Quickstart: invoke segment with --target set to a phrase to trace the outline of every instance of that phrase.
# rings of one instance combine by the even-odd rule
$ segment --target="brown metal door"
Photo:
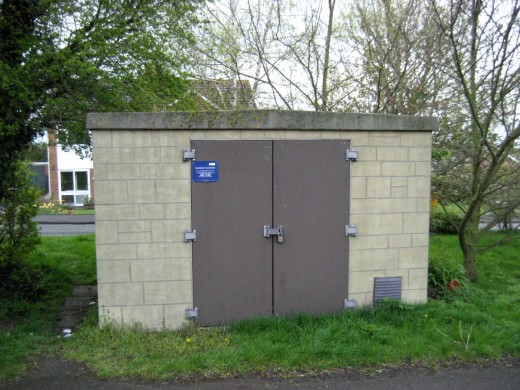
[[[203,326],[215,325],[254,316],[272,315],[272,241],[264,238],[262,234],[263,225],[272,223],[272,141],[192,141],[191,145],[196,151],[197,161],[212,160],[218,161],[219,177],[217,182],[192,182],[192,227],[197,230],[197,240],[193,245],[193,284],[194,304],[198,309],[198,323]]]
[[[347,296],[348,270],[348,240],[345,234],[345,226],[348,222],[349,208],[349,165],[345,158],[345,152],[349,145],[348,141],[328,140],[316,141],[275,141],[273,147],[273,226],[284,226],[284,243],[278,243],[274,240],[273,260],[274,264],[274,314],[289,314],[302,311],[316,313],[337,312],[342,310],[344,301]]]
[[[215,325],[249,317],[276,314],[290,314],[301,311],[314,313],[337,312],[343,309],[343,301],[347,296],[348,266],[348,239],[344,236],[349,213],[348,164],[344,157],[349,141],[191,141],[198,161],[219,161],[219,179],[215,182],[192,182],[192,227],[197,230],[197,240],[193,245],[193,278],[194,304],[198,309],[198,321],[201,326]],[[284,227],[284,243],[278,243],[276,238],[263,238],[263,225]]]

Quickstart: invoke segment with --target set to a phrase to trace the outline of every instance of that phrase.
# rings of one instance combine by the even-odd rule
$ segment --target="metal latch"
[[[353,149],[347,149],[346,152],[346,160],[349,161],[356,161],[358,157],[358,151]]]
[[[183,154],[183,160],[184,162],[192,160],[195,160],[195,151],[193,148],[192,150],[188,149],[184,149]]]
[[[197,235],[196,230],[185,230],[184,235],[184,242],[195,242],[197,237]]]
[[[278,243],[282,243],[284,242],[284,238],[283,227],[279,226],[275,228],[270,228],[270,226],[268,225],[264,225],[263,230],[263,236],[266,238],[270,238],[271,236],[275,236],[277,237],[277,241]]]
[[[185,318],[188,320],[194,320],[198,318],[198,309],[197,307],[193,308],[192,307],[188,307],[185,312]]]
[[[357,227],[354,225],[346,225],[345,228],[345,235],[348,237],[355,237],[357,234]]]

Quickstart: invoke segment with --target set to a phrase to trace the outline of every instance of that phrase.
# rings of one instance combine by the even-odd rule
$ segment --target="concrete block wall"
[[[190,140],[209,140],[348,139],[359,154],[358,161],[351,163],[351,217],[349,223],[358,226],[358,237],[350,238],[348,297],[363,305],[372,304],[374,276],[402,276],[402,297],[405,302],[426,302],[427,284],[431,133],[438,125],[434,118],[304,112],[254,111],[249,112],[194,113],[135,113],[89,114],[87,126],[93,131],[96,213],[96,242],[100,324],[111,323],[121,326],[140,324],[149,329],[180,328],[184,322],[185,309],[193,304],[192,290],[191,244],[183,242],[183,232],[191,227],[191,163],[182,161],[182,151],[190,146]]]
[[[402,276],[402,297],[404,301],[412,303],[426,302],[427,297],[430,185],[431,145],[431,132],[383,131],[361,132],[367,136],[365,144],[355,143],[356,136],[352,133],[352,145],[359,150],[359,159],[351,167],[351,223],[358,226],[358,236],[350,240],[349,271],[349,298],[363,305],[373,303],[373,277],[390,276]]]

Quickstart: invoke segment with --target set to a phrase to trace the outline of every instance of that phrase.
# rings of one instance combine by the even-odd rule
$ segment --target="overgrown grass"
[[[175,377],[225,377],[238,374],[265,372],[290,375],[297,371],[316,372],[348,367],[369,367],[383,363],[394,364],[417,362],[434,365],[441,361],[520,356],[520,264],[517,259],[520,248],[520,240],[481,254],[479,261],[481,280],[478,286],[470,286],[464,292],[456,291],[444,300],[435,300],[423,305],[414,306],[393,302],[385,302],[379,309],[365,308],[330,316],[297,315],[291,318],[263,318],[239,322],[226,327],[203,329],[192,326],[176,332],[152,332],[135,329],[122,332],[110,327],[99,329],[97,325],[97,314],[95,310],[72,338],[60,341],[53,336],[49,326],[58,309],[51,305],[49,310],[35,309],[38,314],[19,324],[8,332],[0,331],[0,366],[0,378],[23,370],[22,359],[24,354],[37,353],[60,346],[64,357],[84,362],[102,377],[142,377],[154,379],[163,379]],[[94,275],[94,240],[92,236],[72,238],[66,237],[44,239],[44,244],[35,255],[34,261],[44,261],[56,270],[56,275],[71,274],[66,285],[92,282]],[[431,237],[430,261],[460,264],[461,256],[455,236],[439,235]],[[502,233],[489,235],[485,240],[494,240],[501,237]],[[21,353],[12,358],[5,356],[18,352],[18,347]]]
[[[0,380],[19,375],[25,371],[27,363],[35,356],[41,353],[54,350],[60,343],[56,335],[56,321],[65,298],[70,292],[73,285],[80,284],[90,284],[95,282],[95,254],[94,235],[72,237],[43,237],[41,243],[27,260],[28,264],[42,270],[43,277],[38,280],[38,288],[45,293],[33,302],[29,302],[18,300],[0,301]]]
[[[229,326],[201,330],[193,326],[177,332],[149,332],[137,329],[122,332],[110,327],[99,329],[94,315],[67,345],[65,356],[84,362],[102,377],[135,376],[157,379],[177,377],[222,377],[259,372],[274,372],[282,375],[300,371],[328,370],[356,366],[369,366],[385,363],[423,362],[433,364],[439,361],[456,359],[470,360],[520,354],[520,312],[517,308],[520,298],[520,265],[517,260],[520,242],[516,242],[483,254],[480,259],[481,285],[467,287],[467,291],[454,291],[452,297],[445,301],[436,300],[424,305],[413,306],[389,301],[377,309],[365,308],[347,312],[334,316],[315,316],[302,314],[289,318],[263,318],[240,322]],[[455,236],[431,236],[431,259],[461,264],[461,257]],[[495,240],[500,235],[490,235],[489,240]]]
[[[505,355],[518,355],[520,351],[519,334],[520,328],[518,315],[513,313],[504,318],[500,310],[481,311],[478,305],[458,302],[448,305],[442,302],[432,302],[427,305],[411,306],[389,302],[377,309],[367,308],[332,316],[314,316],[302,314],[288,319],[276,318],[264,318],[237,323],[231,326],[202,330],[194,328],[178,332],[146,332],[134,330],[122,333],[112,328],[97,329],[94,321],[87,325],[67,347],[66,356],[85,362],[102,377],[123,376],[140,376],[156,379],[164,379],[176,376],[187,377],[218,377],[267,371],[282,374],[298,371],[330,370],[336,368],[377,365],[382,363],[427,362],[434,364],[437,360],[453,359],[470,360],[484,357],[495,358]]]

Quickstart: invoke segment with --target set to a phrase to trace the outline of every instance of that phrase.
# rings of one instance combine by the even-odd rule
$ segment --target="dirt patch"
[[[72,333],[88,314],[91,308],[97,301],[97,287],[92,285],[79,285],[74,287],[72,295],[65,300],[64,306],[60,314],[60,318],[58,322],[58,333],[62,335],[64,331],[68,334],[68,330]]]

